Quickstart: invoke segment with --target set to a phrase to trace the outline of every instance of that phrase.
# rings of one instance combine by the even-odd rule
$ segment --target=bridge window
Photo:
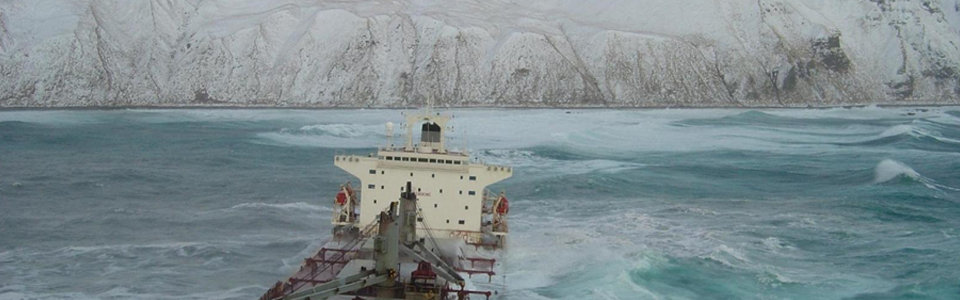
[[[432,163],[436,163],[436,159],[430,159],[429,162]]]
[[[456,165],[460,165],[461,163],[461,161],[454,161],[455,166]]]
[[[417,160],[420,162],[428,162],[428,160],[424,158],[421,158]]]

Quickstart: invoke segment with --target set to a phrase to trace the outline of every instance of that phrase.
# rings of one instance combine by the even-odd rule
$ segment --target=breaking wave
[[[538,174],[546,174],[551,176],[562,175],[572,175],[587,174],[595,172],[608,173],[615,173],[645,167],[643,164],[604,159],[565,159],[564,155],[570,155],[565,153],[560,154],[558,158],[538,154],[538,151],[492,149],[476,152],[477,157],[488,163],[511,166],[519,170],[528,171]]]
[[[381,143],[385,140],[385,130],[384,125],[338,124],[324,124],[308,125],[297,128],[283,128],[278,131],[258,134],[258,137],[281,145],[332,148],[365,148],[374,147]]]
[[[881,139],[908,134],[913,133],[915,130],[913,126],[909,125],[896,125],[886,130],[879,135],[878,138]]]
[[[384,126],[378,125],[379,126],[352,124],[319,124],[304,126],[296,130],[292,131],[285,129],[280,132],[299,134],[309,134],[326,135],[347,138],[356,138],[370,136],[375,136],[380,137],[384,135]]]
[[[933,122],[916,121],[911,124],[901,124],[890,127],[874,137],[861,141],[849,143],[841,143],[838,145],[847,146],[880,146],[897,145],[911,148],[934,151],[956,151],[960,145],[960,141],[942,136],[935,128],[925,128],[928,127],[935,127]]]
[[[920,181],[924,178],[917,171],[902,163],[891,159],[887,159],[880,162],[875,169],[875,178],[874,183],[879,184],[889,182],[896,179],[907,179],[915,181]]]
[[[939,184],[932,179],[923,176],[912,168],[896,160],[887,159],[880,162],[875,169],[875,177],[874,184],[889,184],[903,182],[914,182],[922,184],[927,187],[936,190],[943,190],[960,191],[959,189]]]

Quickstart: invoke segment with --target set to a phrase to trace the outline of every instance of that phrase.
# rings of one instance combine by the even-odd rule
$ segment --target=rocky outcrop
[[[72,1],[40,0],[0,2],[0,107],[131,106],[253,106],[390,107],[418,105],[427,102],[452,106],[726,107],[759,106],[797,107],[872,104],[957,104],[960,99],[960,0],[864,0],[842,1],[787,0],[673,0],[523,1],[519,3],[471,0],[439,1],[232,1],[228,0]]]

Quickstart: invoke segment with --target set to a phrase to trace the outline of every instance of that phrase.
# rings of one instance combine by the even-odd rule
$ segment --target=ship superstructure
[[[343,184],[333,201],[334,238],[304,262],[300,269],[285,281],[279,282],[260,299],[323,299],[341,297],[348,299],[463,299],[473,295],[492,296],[498,290],[480,289],[469,280],[475,275],[484,275],[489,282],[501,264],[497,262],[499,251],[504,246],[509,229],[507,218],[509,204],[504,192],[492,193],[486,187],[512,176],[513,168],[472,161],[466,149],[454,150],[447,147],[448,122],[453,117],[428,109],[406,115],[404,143],[399,146],[392,144],[394,124],[386,123],[387,145],[368,155],[335,155],[333,164],[361,180],[359,185]]]

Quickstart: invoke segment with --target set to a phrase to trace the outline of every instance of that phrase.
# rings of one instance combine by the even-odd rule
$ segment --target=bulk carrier
[[[509,231],[507,219],[509,204],[504,192],[492,193],[486,187],[510,177],[513,171],[511,167],[472,162],[466,149],[455,151],[446,146],[446,134],[451,116],[434,112],[428,107],[417,113],[405,115],[405,143],[401,146],[393,146],[393,123],[386,123],[386,146],[367,156],[336,155],[333,162],[336,166],[359,179],[361,184],[355,188],[349,181],[342,185],[333,200],[333,237],[311,257],[305,258],[299,269],[288,278],[273,285],[260,299],[264,300],[375,299],[379,300],[398,299],[440,300],[497,297],[504,285],[491,283],[502,267],[502,261],[498,261]],[[420,128],[419,139],[415,139],[414,128]]]

